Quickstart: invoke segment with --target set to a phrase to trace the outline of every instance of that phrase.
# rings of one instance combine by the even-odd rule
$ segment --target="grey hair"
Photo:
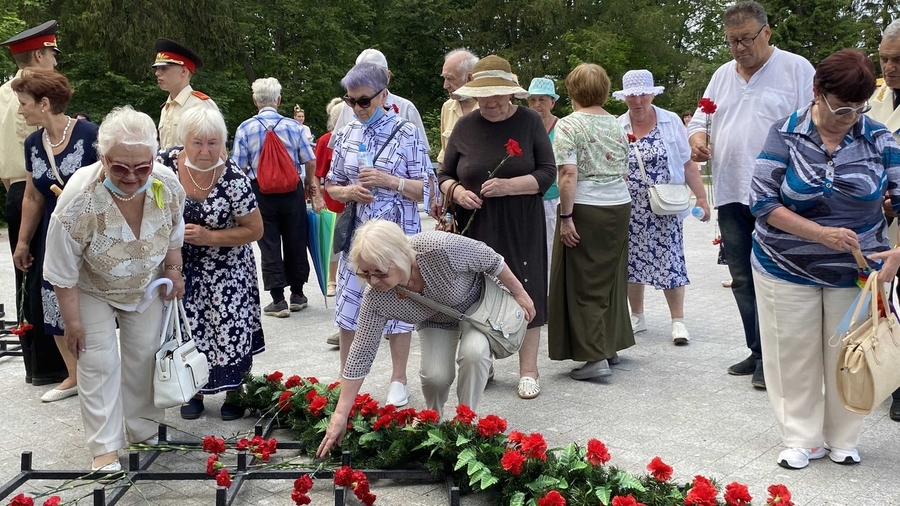
[[[282,91],[282,87],[276,78],[268,77],[264,78],[260,78],[253,82],[252,87],[253,98],[258,106],[265,107],[267,106],[276,107]]]
[[[347,90],[362,88],[371,88],[375,93],[388,87],[389,80],[389,70],[377,64],[366,62],[354,65],[341,81],[341,85]]]
[[[97,138],[97,150],[99,155],[106,156],[113,147],[122,145],[130,147],[146,147],[151,157],[156,155],[158,150],[157,131],[154,121],[147,114],[134,110],[131,106],[115,107],[104,119],[100,125]]]
[[[343,109],[341,106],[343,103],[343,99],[336,97],[331,100],[326,107],[326,112],[328,116],[326,125],[327,131],[332,131]]]
[[[402,280],[409,277],[416,253],[400,226],[391,221],[380,219],[372,219],[359,227],[356,231],[349,254],[349,259],[352,270],[356,271],[361,260],[375,265],[378,270],[386,273],[392,266],[397,268],[403,273]]]
[[[756,2],[752,1],[743,1],[730,6],[723,15],[723,25],[730,27],[744,24],[747,20],[752,19],[758,22],[760,26],[768,24],[767,15],[763,6]]]
[[[890,23],[885,29],[882,36],[883,39],[895,39],[900,38],[900,18]]]
[[[459,48],[451,51],[446,54],[444,60],[446,62],[456,57],[460,57],[460,61],[456,68],[466,75],[473,72],[475,64],[480,60],[475,54],[464,48]]]
[[[227,140],[228,136],[226,125],[222,114],[215,108],[209,107],[204,104],[189,109],[183,112],[180,119],[177,134],[183,145],[186,144],[189,135],[193,135],[210,139],[217,138],[224,144]]]

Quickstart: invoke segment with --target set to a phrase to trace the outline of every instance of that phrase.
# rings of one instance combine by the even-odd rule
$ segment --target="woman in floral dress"
[[[243,384],[243,375],[252,368],[252,356],[264,350],[264,345],[255,258],[250,243],[261,238],[263,231],[262,219],[247,176],[225,153],[223,148],[227,133],[223,117],[215,108],[199,107],[185,112],[180,119],[179,136],[184,145],[162,151],[157,160],[175,171],[187,194],[184,214],[185,228],[185,243],[182,249],[185,286],[184,304],[193,335],[199,349],[206,354],[210,365],[209,381],[196,397],[181,407],[181,417],[187,419],[199,418],[204,409],[203,396],[224,391],[232,393]],[[231,395],[227,395],[219,413],[224,421],[242,418],[244,410],[236,405]]]

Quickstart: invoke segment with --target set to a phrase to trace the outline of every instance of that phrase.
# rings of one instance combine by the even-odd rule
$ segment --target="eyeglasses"
[[[730,48],[736,48],[739,44],[745,47],[751,47],[755,41],[759,36],[766,25],[765,23],[759,30],[755,36],[750,38],[732,39],[726,39],[725,41],[726,45]]]
[[[342,98],[345,103],[351,107],[359,106],[364,109],[368,108],[371,104],[371,101],[380,95],[386,88],[383,88],[370,97],[366,97],[354,98],[348,95],[344,95]]]
[[[860,115],[866,113],[871,109],[871,105],[867,103],[861,106],[857,107],[852,107],[846,106],[833,109],[828,102],[825,94],[822,94],[822,97],[828,108],[831,113],[836,116],[842,116],[853,113]]]
[[[378,279],[384,279],[390,276],[390,272],[381,272],[379,271],[367,272],[356,270],[356,276],[366,280],[367,281],[371,277]]]
[[[118,178],[123,178],[129,174],[133,175],[136,179],[143,179],[149,176],[153,169],[153,161],[145,162],[134,167],[130,167],[126,165],[106,160],[106,165],[109,173]]]

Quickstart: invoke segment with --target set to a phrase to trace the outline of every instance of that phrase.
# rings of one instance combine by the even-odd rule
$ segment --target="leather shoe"
[[[752,386],[759,389],[766,389],[766,385],[762,360],[757,360],[756,370],[754,372],[751,381]]]
[[[41,397],[41,401],[46,403],[58,401],[78,394],[77,385],[67,389],[52,389],[44,393]]]
[[[728,374],[740,376],[745,375],[750,375],[755,373],[756,369],[756,364],[757,360],[752,355],[745,359],[740,362],[733,365],[728,368]]]
[[[180,414],[183,419],[191,420],[199,418],[205,409],[203,399],[201,398],[193,397],[188,403],[184,404],[180,407]]]
[[[608,376],[612,374],[609,364],[607,360],[602,360],[598,361],[589,361],[582,367],[574,370],[570,372],[570,378],[577,380],[585,380]]]
[[[608,359],[607,360],[609,365],[616,365],[620,364],[621,360],[616,351],[613,356]]]
[[[894,397],[889,411],[889,415],[892,420],[900,422],[900,398]]]

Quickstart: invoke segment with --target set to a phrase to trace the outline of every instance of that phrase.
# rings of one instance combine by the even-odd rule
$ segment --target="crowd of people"
[[[784,445],[777,464],[796,470],[825,455],[841,465],[861,462],[857,446],[863,418],[843,408],[835,390],[836,349],[827,343],[857,291],[853,249],[861,249],[885,279],[895,276],[900,260],[887,226],[900,210],[900,149],[897,144],[900,117],[900,21],[886,29],[879,53],[885,84],[878,86],[873,63],[857,49],[840,50],[813,67],[806,59],[770,45],[771,29],[763,6],[749,0],[728,7],[723,16],[725,41],[734,59],[717,69],[703,95],[718,104],[715,114],[699,109],[679,115],[652,104],[664,90],[644,68],[627,71],[617,92],[604,67],[594,63],[578,64],[563,80],[573,112],[561,119],[552,112],[559,98],[553,78],[538,77],[525,88],[506,59],[459,49],[447,53],[440,73],[449,96],[440,111],[440,149],[433,162],[422,118],[412,102],[389,91],[392,75],[383,52],[365,48],[340,83],[346,93],[327,104],[328,130],[316,141],[298,104],[290,117],[281,116],[282,87],[275,77],[258,78],[250,87],[257,114],[238,125],[229,153],[226,122],[212,99],[189,85],[203,59],[176,41],[158,39],[153,64],[160,89],[169,94],[157,121],[127,106],[115,108],[99,125],[65,114],[73,90],[56,67],[56,22],[50,21],[5,40],[20,71],[0,89],[0,142],[8,155],[1,163],[20,314],[35,326],[21,335],[27,383],[56,386],[40,398],[47,403],[78,395],[93,470],[120,471],[117,451],[128,443],[151,442],[163,410],[154,406],[151,379],[164,303],[181,298],[194,339],[210,364],[209,382],[179,410],[188,421],[204,414],[206,396],[224,393],[219,416],[232,421],[246,414],[236,398],[255,355],[266,350],[262,316],[286,318],[308,306],[304,289],[309,277],[307,208],[336,212],[339,223],[326,296],[335,297],[335,346],[343,391],[318,452],[322,456],[341,443],[350,411],[383,338],[388,340],[392,370],[386,403],[400,407],[410,403],[407,372],[414,329],[422,351],[419,369],[425,406],[441,414],[455,380],[459,401],[476,409],[493,374],[493,357],[485,333],[421,302],[421,297],[463,313],[479,300],[492,278],[509,290],[529,321],[518,356],[517,396],[526,400],[542,395],[538,362],[542,327],[547,326],[549,358],[577,362],[569,377],[582,382],[611,375],[622,351],[635,345],[635,334],[648,330],[643,306],[646,285],[662,290],[669,308],[672,344],[691,343],[684,311],[686,270],[682,223],[689,211],[661,214],[652,204],[655,185],[687,186],[705,222],[716,212],[749,356],[726,370],[767,391]],[[454,226],[456,233],[422,230],[419,204]],[[627,112],[616,118],[604,108],[609,97],[626,102]],[[261,301],[253,242],[259,246],[262,287],[272,301]],[[700,163],[711,163],[711,196],[701,179]],[[159,278],[171,279],[171,290],[146,291]],[[900,389],[889,414],[900,422]]]

